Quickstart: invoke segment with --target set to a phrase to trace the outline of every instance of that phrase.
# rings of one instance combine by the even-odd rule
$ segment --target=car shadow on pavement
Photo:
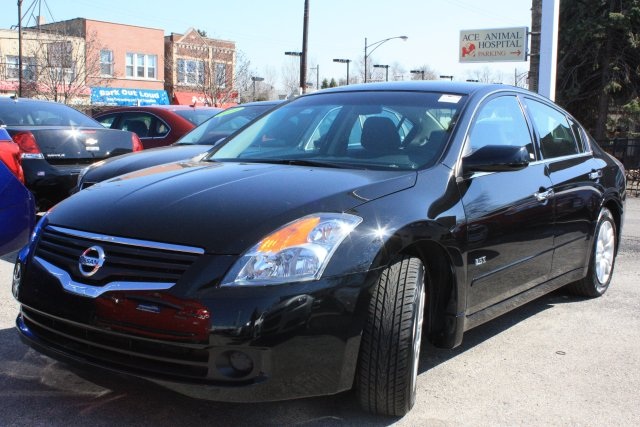
[[[384,426],[397,422],[398,418],[372,416],[360,410],[355,392],[351,391],[332,396],[310,398],[279,402],[245,404],[212,402],[190,398],[143,380],[71,366],[46,357],[22,344],[15,329],[5,329],[0,332],[0,412],[9,424],[31,425],[38,424],[57,425],[111,425],[166,426],[203,424],[224,425],[267,425],[334,426],[353,425]],[[557,291],[467,332],[462,345],[454,350],[435,349],[431,344],[424,344],[420,365],[421,373],[461,354],[530,317],[552,307],[567,297]]]
[[[14,251],[16,252],[11,252],[7,254],[3,255],[0,256],[0,260],[7,261],[5,262],[13,263],[15,262],[18,251]]]
[[[560,289],[521,306],[490,321],[465,332],[461,345],[453,349],[443,349],[437,348],[429,343],[424,343],[420,353],[422,353],[419,368],[419,373],[423,373],[475,347],[488,339],[496,336],[523,321],[553,307],[554,305],[567,300],[566,292]]]

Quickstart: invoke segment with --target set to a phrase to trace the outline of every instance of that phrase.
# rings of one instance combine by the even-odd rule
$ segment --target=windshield
[[[199,108],[197,109],[180,109],[174,110],[174,113],[184,118],[192,123],[197,126],[207,120],[221,111],[221,109],[209,108]]]
[[[413,170],[432,165],[438,158],[450,136],[458,114],[466,98],[460,95],[451,94],[416,92],[343,92],[319,94],[300,98],[266,115],[247,127],[208,156],[208,160],[223,161],[233,160],[325,165],[335,167],[347,167],[388,170]]]
[[[203,123],[181,138],[176,144],[194,144],[213,145],[225,137],[230,135],[273,106],[274,105],[254,105],[250,106],[240,106],[232,107],[219,113],[210,119]]]

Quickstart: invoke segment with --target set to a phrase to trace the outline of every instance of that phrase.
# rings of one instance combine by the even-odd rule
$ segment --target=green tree
[[[333,78],[331,78],[329,85],[330,88],[336,87],[338,86],[336,80]]]
[[[640,0],[563,0],[560,4],[560,19],[557,88],[557,101],[580,120],[593,134],[596,139],[601,140],[606,139],[608,118],[617,117],[609,123],[614,125],[623,117],[633,121],[640,91]],[[625,116],[625,111],[631,113]]]
[[[325,77],[322,81],[321,85],[321,89],[326,89],[330,87],[329,84],[329,82]]]

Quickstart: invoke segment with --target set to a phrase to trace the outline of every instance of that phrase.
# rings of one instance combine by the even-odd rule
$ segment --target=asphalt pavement
[[[14,326],[18,306],[10,292],[13,255],[0,258],[0,426],[181,426],[208,425],[219,426],[254,425],[344,426],[348,425],[459,426],[638,426],[640,422],[640,199],[632,197],[627,199],[627,211],[622,242],[611,287],[603,297],[596,299],[576,298],[557,291],[466,333],[462,346],[453,350],[439,350],[425,344],[421,360],[416,407],[403,418],[378,418],[362,412],[352,391],[332,396],[262,404],[229,404],[190,399],[146,382],[115,376],[98,375],[60,363],[41,355],[20,342]]]

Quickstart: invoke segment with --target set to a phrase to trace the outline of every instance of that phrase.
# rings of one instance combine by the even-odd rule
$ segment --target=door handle
[[[545,191],[541,191],[534,193],[534,197],[540,202],[543,202],[553,197],[555,193],[553,189],[550,189]]]
[[[603,174],[602,170],[595,170],[590,173],[589,174],[589,179],[594,180],[596,180],[602,177],[603,175]]]

